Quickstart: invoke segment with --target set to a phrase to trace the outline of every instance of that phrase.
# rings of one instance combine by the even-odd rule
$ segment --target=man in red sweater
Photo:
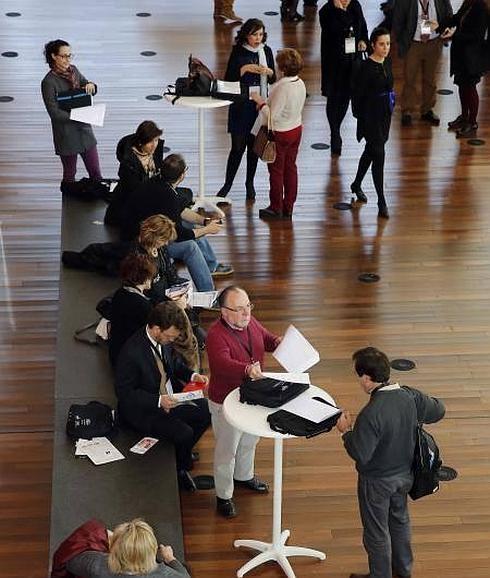
[[[212,424],[216,442],[214,456],[214,473],[218,512],[226,518],[236,517],[236,509],[232,498],[235,483],[260,493],[268,493],[268,485],[254,474],[254,464],[255,448],[259,438],[236,429],[227,422],[223,414],[222,404],[227,395],[241,384],[245,377],[258,378],[262,377],[262,368],[265,352],[272,352],[280,342],[282,338],[267,331],[251,314],[253,307],[246,292],[237,286],[229,286],[222,291],[219,297],[221,316],[209,329],[206,342],[210,371],[209,396],[209,406],[212,417]]]

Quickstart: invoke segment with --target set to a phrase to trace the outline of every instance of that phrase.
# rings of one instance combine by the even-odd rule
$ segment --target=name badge
[[[354,37],[348,37],[346,38],[345,39],[345,54],[351,54],[356,52],[356,41]]]
[[[260,94],[260,86],[249,86],[249,95],[250,97],[253,93]]]
[[[430,37],[431,33],[431,31],[430,22],[426,19],[422,19],[420,24],[421,26],[421,36],[424,37]]]

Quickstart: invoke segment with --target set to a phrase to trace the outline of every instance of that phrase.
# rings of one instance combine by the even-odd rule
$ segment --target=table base
[[[290,530],[285,530],[281,532],[278,544],[270,543],[254,540],[234,540],[234,547],[246,547],[261,552],[237,570],[237,577],[242,578],[247,572],[264,563],[273,560],[279,564],[288,578],[296,578],[293,570],[288,560],[289,556],[304,556],[317,558],[324,561],[326,554],[320,551],[304,547],[292,546],[286,546],[285,544],[290,535]]]

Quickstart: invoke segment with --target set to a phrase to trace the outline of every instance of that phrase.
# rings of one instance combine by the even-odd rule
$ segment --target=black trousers
[[[382,207],[386,206],[386,202],[384,194],[384,174],[385,152],[384,142],[371,142],[367,141],[365,147],[364,151],[359,161],[357,173],[353,184],[359,188],[370,166],[373,180],[378,199],[378,206]]]
[[[258,163],[258,158],[253,149],[255,137],[251,134],[237,134],[231,133],[231,142],[232,146],[228,158],[226,170],[225,185],[226,193],[231,189],[237,172],[241,163],[242,157],[247,149],[246,186],[252,187]]]
[[[350,98],[350,91],[337,90],[327,97],[326,112],[328,122],[330,127],[331,139],[331,146],[334,148],[338,148],[342,146],[342,141],[340,131],[341,125],[346,115],[349,106]]]
[[[184,404],[180,405],[174,408],[168,413],[161,409],[150,418],[148,435],[161,439],[167,440],[174,444],[176,455],[176,464],[178,470],[190,470],[192,466],[192,460],[191,455],[193,447],[198,441],[209,426],[211,422],[211,418],[208,407],[207,400],[203,399],[199,399],[192,402],[196,405]]]

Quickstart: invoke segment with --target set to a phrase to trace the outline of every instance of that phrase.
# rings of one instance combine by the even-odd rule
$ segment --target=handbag
[[[338,413],[319,422],[315,422],[293,413],[286,410],[279,410],[267,416],[267,420],[272,430],[280,433],[309,438],[328,432],[335,426],[341,414],[340,409]]]
[[[263,378],[255,380],[248,378],[240,386],[240,402],[252,405],[260,405],[273,408],[278,407],[298,396],[310,387],[308,384],[283,381],[271,378]]]
[[[94,437],[109,437],[116,433],[116,425],[114,415],[111,407],[103,403],[96,401],[92,401],[86,404],[72,404],[69,409],[66,426],[66,432],[69,437],[73,439],[91,439]]]
[[[273,163],[276,159],[276,146],[272,126],[272,117],[269,109],[268,114],[268,121],[267,126],[261,126],[255,138],[253,149],[254,153],[265,163]]]

